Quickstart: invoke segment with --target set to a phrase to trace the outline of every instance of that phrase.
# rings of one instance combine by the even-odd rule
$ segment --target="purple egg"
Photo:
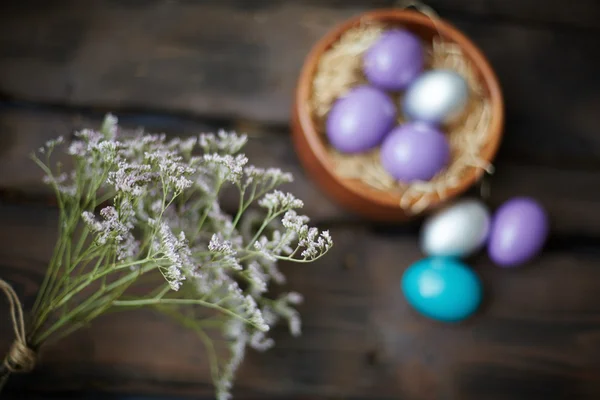
[[[394,29],[386,32],[365,52],[363,60],[363,66],[364,72],[367,78],[372,84],[385,90],[399,91],[405,89],[420,73],[423,69],[424,63],[424,50],[418,37],[407,31],[398,29]]]
[[[519,197],[507,201],[497,210],[493,220],[488,243],[488,251],[490,259],[496,264],[503,267],[511,267],[523,264],[535,257],[541,250],[547,238],[549,231],[549,224],[547,214],[541,205],[533,199],[525,197]]]
[[[390,132],[382,144],[380,155],[381,163],[385,170],[397,180],[406,183],[414,181],[426,181],[431,179],[447,165],[450,159],[450,151],[449,144],[444,134],[433,126],[420,122],[410,122],[399,126]]]
[[[329,113],[326,123],[326,132],[331,145],[340,152],[347,153],[360,153],[371,149],[380,144],[384,137],[392,128],[395,122],[396,114],[396,108],[390,97],[382,91],[373,87],[365,85],[354,88],[347,94],[336,101]]]

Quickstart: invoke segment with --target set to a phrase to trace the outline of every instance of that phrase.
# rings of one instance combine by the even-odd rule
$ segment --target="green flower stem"
[[[284,212],[280,212],[276,213],[270,213],[268,214],[260,228],[258,229],[253,238],[249,241],[247,247],[246,245],[246,250],[249,250],[254,244],[258,239],[262,233],[267,227],[275,218],[283,213]]]
[[[285,256],[273,255],[277,260],[294,262],[295,263],[311,263],[317,260],[325,255],[327,253],[322,253],[316,257],[309,259],[303,259],[293,258],[292,256],[296,253],[297,249],[289,256]],[[248,255],[241,258],[240,257],[240,261],[244,260],[252,256],[263,257],[261,253],[257,251],[247,250]]]
[[[115,299],[119,297],[124,292],[131,282],[141,275],[154,269],[156,265],[150,265],[132,272],[112,283],[103,287],[97,291],[87,299],[57,321],[50,327],[35,339],[35,343],[39,344],[43,342],[53,333],[79,315],[83,314],[86,309],[92,310],[85,319],[85,323],[99,315],[107,308],[117,302]],[[95,301],[105,294],[116,289],[118,296],[110,296],[104,301]],[[64,303],[77,293],[71,292],[67,298],[62,298]],[[55,306],[57,308],[61,306],[61,302]]]
[[[56,262],[58,255],[61,251],[63,245],[62,240],[60,240],[55,247],[52,257],[45,274],[44,279],[41,285],[32,310],[33,314],[37,315],[39,310],[41,307],[45,298],[45,294],[50,281],[52,275],[53,267]]]
[[[75,248],[72,256],[73,260],[78,260],[84,245],[88,236],[90,232],[89,228],[87,226],[83,226],[83,231]],[[77,262],[74,262],[71,268],[70,272],[72,272],[78,264]]]
[[[59,269],[63,262],[64,253],[66,245],[66,241],[68,241],[68,237],[64,240],[66,235],[64,235],[64,227],[60,227],[59,237],[60,237],[56,252],[54,253],[43,282],[42,286],[38,295],[39,302],[35,306],[34,310],[34,315],[39,315],[39,311],[45,308],[46,304],[52,299],[51,294],[56,283]]]
[[[55,301],[43,308],[43,311],[36,315],[35,322],[30,335],[32,337],[36,337],[38,332],[45,323],[50,314],[55,310],[60,308],[65,305],[76,295],[82,291],[95,281],[109,274],[122,269],[141,264],[148,263],[151,259],[145,259],[132,262],[121,264],[111,268],[110,267],[101,273],[97,274],[89,274],[83,277],[83,282],[76,286],[65,289],[64,295],[51,299]],[[113,286],[135,278],[140,270],[144,273],[156,268],[157,264],[153,263],[129,274],[112,284],[108,286],[109,288]],[[58,320],[60,321],[71,317],[71,313],[67,313]],[[49,334],[43,334],[43,337],[47,337]],[[101,259],[96,265],[100,265]],[[40,339],[36,339],[40,342]]]
[[[215,304],[198,299],[191,299],[164,298],[160,299],[147,299],[114,301],[113,306],[129,307],[133,307],[151,305],[161,305],[165,304],[176,305],[201,305],[205,307],[218,310],[226,314],[238,319],[255,327],[261,329],[251,321],[228,309]]]
[[[57,301],[52,307],[57,308],[63,304],[71,299],[75,295],[85,289],[88,285],[97,280],[116,271],[138,265],[141,265],[153,260],[154,259],[149,258],[145,258],[145,259],[122,264],[107,268],[106,270],[98,274],[91,275],[82,283],[75,288],[69,291],[69,293],[61,299],[57,299]],[[153,263],[152,264],[142,269],[146,272],[160,265]],[[133,271],[134,273],[137,271]]]
[[[255,183],[252,188],[252,191],[247,202],[244,201],[246,190],[245,188],[239,187],[240,191],[240,202],[239,206],[238,211],[235,218],[232,223],[234,228],[236,228],[239,221],[241,217],[245,211],[255,199],[257,186]]]
[[[55,284],[50,286],[49,299],[54,299],[60,290],[61,286],[69,279],[70,262],[71,240],[69,240],[73,234],[77,220],[71,220],[67,225],[65,232],[63,235],[64,241],[63,253],[59,259],[59,264],[55,268],[55,274],[52,280]],[[64,266],[64,273],[59,273]]]
[[[210,206],[206,206],[203,214],[199,222],[195,234],[194,232],[194,236],[198,235],[198,234],[202,229],[207,217],[210,212],[211,208]],[[215,187],[215,191],[211,199],[209,204],[211,204],[215,202],[218,197],[219,194],[222,186],[224,182],[220,181]]]

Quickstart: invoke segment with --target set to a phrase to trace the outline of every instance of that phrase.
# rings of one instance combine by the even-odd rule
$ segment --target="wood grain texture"
[[[551,216],[553,224],[553,234],[561,236],[577,236],[600,237],[600,209],[595,205],[600,204],[600,168],[581,168],[577,165],[571,167],[561,156],[560,152],[554,153],[555,163],[550,164],[511,158],[509,150],[502,149],[496,164],[497,171],[489,180],[490,195],[488,202],[491,207],[496,207],[511,197],[523,195],[535,197],[543,203]],[[28,157],[29,153],[50,139],[62,134],[67,136],[77,129],[99,126],[102,115],[17,108],[0,110],[0,125],[4,134],[0,139],[4,142],[0,159],[0,170],[12,172],[0,175],[0,189],[22,192],[30,196],[41,194],[49,195],[49,189],[41,181],[42,173]],[[237,125],[233,123],[224,127],[249,133],[250,139],[244,151],[253,164],[263,167],[274,166],[293,173],[296,181],[281,188],[291,191],[305,200],[305,212],[316,221],[360,221],[357,217],[343,209],[333,202],[309,179],[299,164],[287,130],[270,131],[268,127],[263,130],[260,125]],[[121,119],[123,128],[136,129],[142,127],[151,132],[165,132],[171,135],[184,136],[219,129],[220,126],[212,126],[197,120],[172,118],[148,118],[143,115],[125,114]],[[226,196],[223,201],[226,206],[233,208],[238,204],[235,198]],[[63,165],[69,165],[69,159],[62,158]]]
[[[24,0],[0,12],[0,93],[9,98],[75,106],[140,109],[206,116],[230,117],[280,124],[288,122],[293,89],[303,61],[312,45],[336,24],[369,8],[366,1],[345,2],[277,1],[99,1],[80,2],[72,0],[41,5],[39,1]],[[506,130],[514,136],[507,143],[528,136],[527,145],[539,148],[539,155],[550,159],[558,144],[565,157],[580,162],[596,162],[600,153],[596,131],[598,116],[592,112],[600,103],[600,80],[595,79],[600,66],[600,43],[593,32],[517,24],[492,18],[472,17],[459,13],[447,17],[474,40],[489,58],[499,77],[505,93],[508,117]],[[583,0],[560,8],[556,1],[440,1],[436,4],[452,9],[475,10],[499,10],[504,13],[539,15],[567,15],[575,10],[596,21],[600,7],[594,0]],[[547,143],[548,136],[557,138]]]
[[[600,6],[595,0],[577,0],[567,4],[561,0],[454,0],[450,1],[444,0],[429,0],[422,2],[441,15],[469,17],[494,21],[507,21],[531,25],[535,24],[565,29],[583,29],[596,30],[600,27],[598,23],[600,16]],[[412,1],[394,0],[299,0],[302,4],[344,8],[383,8],[401,6]],[[253,0],[257,4],[271,4],[274,2],[267,0]]]
[[[124,126],[183,136],[220,128],[234,129],[252,136],[245,152],[255,165],[279,167],[294,173],[297,180],[286,188],[305,200],[305,210],[321,227],[331,229],[336,245],[328,256],[311,265],[282,265],[289,282],[286,287],[305,294],[303,337],[294,340],[282,326],[273,332],[278,346],[264,354],[250,353],[239,374],[235,394],[238,399],[574,400],[600,399],[600,282],[598,278],[600,226],[600,119],[599,40],[600,1],[578,0],[568,4],[554,0],[431,0],[427,3],[469,35],[481,47],[498,73],[506,99],[507,123],[488,202],[493,208],[514,195],[533,195],[547,207],[552,219],[552,233],[543,255],[518,271],[495,268],[484,254],[467,261],[484,280],[486,299],[476,317],[460,325],[441,325],[417,315],[404,300],[398,286],[403,270],[422,256],[417,245],[418,222],[402,226],[374,226],[358,219],[327,199],[305,175],[291,145],[287,126],[294,84],[304,58],[314,42],[337,23],[368,8],[393,6],[393,0],[203,0],[65,0],[60,2],[23,0],[0,4],[0,99],[9,100],[0,106],[0,276],[14,284],[27,309],[31,306],[56,239],[57,212],[36,168],[26,155],[49,139],[97,124],[105,111],[115,111]],[[200,341],[190,332],[147,310],[106,316],[61,342],[45,347],[39,367],[30,375],[14,376],[7,389],[12,398],[40,398],[46,393],[99,391],[213,398],[206,358]],[[0,354],[8,348],[13,335],[7,319],[0,322]],[[7,305],[0,299],[0,317],[8,318]],[[236,207],[226,195],[226,208]]]
[[[600,285],[596,277],[600,254],[578,254],[550,250],[519,272],[492,267],[484,255],[469,261],[481,277],[486,289],[485,305],[473,319],[458,325],[442,325],[419,316],[406,304],[399,289],[400,277],[406,267],[421,257],[415,237],[408,232],[385,232],[334,225],[331,230],[337,244],[329,256],[312,265],[302,266],[285,264],[283,269],[290,280],[286,287],[304,293],[307,301],[300,307],[304,321],[302,338],[293,339],[281,328],[273,332],[278,346],[264,354],[250,353],[239,374],[236,398],[305,398],[474,399],[592,399],[600,394],[600,364],[600,306],[596,300]],[[14,376],[8,389],[22,394],[47,391],[103,389],[118,392],[210,396],[207,366],[201,343],[193,334],[150,312],[140,311],[103,317],[95,322],[92,329],[85,329],[44,350],[39,368],[32,375]],[[0,210],[0,254],[2,275],[13,283],[28,307],[31,303],[54,239],[55,210],[43,207],[1,205]],[[10,326],[0,323],[0,351],[6,350],[11,337]],[[3,304],[0,315],[7,315]]]

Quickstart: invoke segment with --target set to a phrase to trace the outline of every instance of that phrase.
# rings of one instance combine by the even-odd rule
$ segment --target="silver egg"
[[[459,74],[451,70],[443,69],[437,69],[425,72],[413,81],[405,93],[402,106],[403,112],[407,119],[427,122],[435,124],[444,123],[451,123],[457,120],[462,114],[467,106],[469,95],[469,89],[466,80]]]
[[[441,209],[426,219],[421,229],[420,242],[421,250],[429,256],[467,257],[481,248],[487,240],[491,227],[491,216],[487,208],[481,201],[474,199],[463,199]]]

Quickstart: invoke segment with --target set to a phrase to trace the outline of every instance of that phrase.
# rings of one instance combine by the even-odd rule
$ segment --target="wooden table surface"
[[[222,128],[246,132],[252,137],[246,153],[255,164],[280,167],[296,174],[296,182],[288,188],[306,201],[306,212],[319,226],[330,228],[336,244],[330,254],[313,265],[283,265],[291,288],[305,294],[303,337],[294,340],[283,330],[275,332],[277,347],[264,354],[250,353],[238,375],[235,398],[465,400],[600,399],[600,2],[593,0],[430,0],[428,4],[464,31],[483,49],[497,72],[505,93],[507,116],[505,138],[496,164],[497,172],[491,179],[490,206],[517,195],[533,195],[547,207],[552,219],[552,231],[545,253],[525,268],[507,271],[493,266],[484,254],[470,261],[485,283],[486,302],[476,317],[460,325],[444,325],[422,318],[409,308],[398,289],[403,269],[422,256],[417,245],[418,222],[398,227],[376,226],[348,213],[329,200],[305,175],[291,147],[288,124],[292,93],[298,71],[311,45],[335,24],[370,7],[392,6],[394,1],[372,0],[208,0],[4,1],[0,7],[0,188],[0,276],[10,281],[30,308],[56,238],[57,213],[28,154],[48,139],[87,126],[96,126],[106,110],[116,113],[124,126],[184,135]],[[32,374],[13,377],[7,391],[30,395],[71,390],[211,397],[212,389],[201,342],[192,334],[148,311],[107,316],[58,344],[45,348],[41,363]],[[12,337],[5,301],[0,307],[0,351],[7,349]]]

